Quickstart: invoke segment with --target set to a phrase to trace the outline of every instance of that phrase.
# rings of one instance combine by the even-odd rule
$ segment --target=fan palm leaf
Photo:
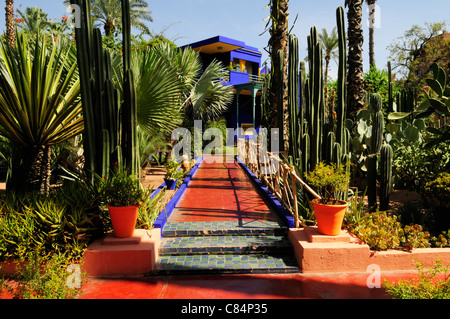
[[[182,123],[182,110],[180,101],[183,91],[178,75],[173,68],[169,67],[167,59],[157,51],[148,48],[142,51],[137,51],[133,52],[131,64],[131,68],[135,76],[138,123],[139,127],[150,134],[161,131],[170,132]],[[116,80],[115,83],[120,92],[122,92],[121,81],[122,75],[122,60],[119,55],[112,58],[112,64]]]
[[[166,44],[155,47],[167,61],[170,68],[176,71],[183,90],[184,101],[182,101],[184,110],[190,108],[194,118],[207,120],[214,119],[220,116],[222,112],[226,110],[233,97],[231,88],[223,85],[223,79],[226,78],[228,72],[219,61],[215,60],[203,70],[203,66],[198,53],[188,47],[182,50],[175,50]]]
[[[210,120],[218,118],[227,108],[233,97],[232,92],[230,87],[223,85],[223,80],[226,76],[227,72],[220,62],[215,60],[207,67],[201,76],[196,82],[190,92],[189,99],[191,105],[194,118],[205,120]]]

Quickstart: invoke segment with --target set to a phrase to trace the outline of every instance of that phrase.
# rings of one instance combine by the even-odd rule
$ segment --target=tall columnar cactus
[[[384,116],[382,110],[382,97],[376,93],[371,95],[370,102],[370,109],[372,113],[372,135],[370,140],[369,151],[373,154],[379,153],[382,143],[383,139],[384,125]]]
[[[377,160],[378,158],[376,154],[370,154],[367,158],[367,189],[368,203],[369,207],[373,207],[376,206],[377,198]]]
[[[388,68],[388,113],[394,112],[394,96],[393,98],[394,92],[394,84],[392,81],[392,70],[391,63],[389,60],[387,64]]]
[[[336,136],[338,143],[343,143],[344,139],[348,139],[349,132],[345,133],[346,107],[347,101],[346,97],[347,87],[347,48],[345,28],[344,11],[343,7],[338,7],[336,13],[337,25],[339,53],[339,60],[338,71],[337,84],[336,111],[337,118],[336,121]],[[346,150],[348,153],[348,148]]]
[[[390,195],[393,189],[392,178],[393,149],[390,145],[385,144],[381,147],[380,154],[380,196],[379,194],[380,200],[380,210],[384,211],[389,208],[389,203]]]
[[[313,169],[321,160],[321,137],[323,126],[323,99],[324,95],[323,88],[323,62],[322,45],[318,40],[317,29],[312,26],[308,40],[308,53],[310,77],[309,86],[309,108],[308,129],[310,137],[311,146],[310,165]]]
[[[367,189],[369,207],[375,206],[377,201],[377,166],[378,154],[380,150],[383,141],[384,123],[384,117],[382,111],[382,100],[380,94],[375,93],[370,96],[369,104],[370,103],[369,108],[372,114],[371,116],[372,120],[372,134],[370,138],[368,147],[369,151],[369,155],[367,160],[368,184],[368,191]]]
[[[140,167],[139,162],[139,151],[137,131],[137,107],[135,85],[133,73],[131,70],[131,32],[130,9],[130,5],[129,0],[122,0],[122,17],[123,39],[123,63],[124,81],[123,86],[124,100],[122,106],[122,149],[124,153],[124,164],[130,171],[134,175],[139,175]]]
[[[113,163],[122,161],[122,152],[124,155],[125,163],[130,169],[132,174],[139,174],[135,162],[137,149],[136,126],[136,104],[134,94],[134,85],[132,75],[129,69],[131,58],[129,17],[130,15],[129,0],[122,0],[123,15],[124,71],[124,82],[123,89],[124,101],[121,108],[118,90],[113,87],[112,70],[110,54],[103,48],[101,32],[98,28],[94,28],[90,13],[91,13],[90,0],[71,0],[71,4],[76,5],[80,8],[80,27],[75,29],[77,49],[77,56],[80,78],[84,123],[85,121],[84,142],[85,168],[88,173],[94,173],[104,176],[108,175]]]
[[[372,135],[369,142],[369,155],[367,161],[368,190],[367,190],[369,206],[374,207],[377,202],[377,191],[376,191],[378,172],[379,170],[380,192],[379,197],[380,209],[385,210],[389,204],[389,196],[392,191],[392,170],[393,154],[391,146],[383,144],[384,122],[384,117],[382,111],[382,97],[376,93],[370,96],[370,109],[372,113]],[[377,166],[378,158],[380,159],[378,167]]]

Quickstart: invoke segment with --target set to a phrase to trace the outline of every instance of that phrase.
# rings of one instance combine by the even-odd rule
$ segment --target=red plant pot
[[[114,233],[114,236],[120,238],[124,238],[133,236],[137,220],[138,214],[139,206],[134,206],[118,207],[108,206],[108,208]]]
[[[336,236],[340,234],[344,217],[348,203],[344,201],[337,201],[336,205],[321,204],[317,198],[312,201],[314,208],[314,213],[317,221],[318,231],[322,234],[332,236]]]

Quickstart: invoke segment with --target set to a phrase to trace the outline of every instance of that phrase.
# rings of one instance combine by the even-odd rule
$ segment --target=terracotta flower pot
[[[322,234],[326,235],[335,236],[339,235],[341,231],[342,224],[348,203],[344,201],[340,201],[335,205],[331,205],[321,204],[318,199],[312,201],[314,207],[314,211],[316,218],[318,227],[318,231]]]
[[[133,236],[137,220],[138,214],[139,206],[134,206],[118,207],[108,206],[108,208],[114,233],[114,237],[115,236],[119,238],[124,238]]]

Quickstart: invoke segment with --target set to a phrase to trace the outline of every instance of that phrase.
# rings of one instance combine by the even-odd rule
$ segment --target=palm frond
[[[224,79],[228,73],[219,61],[214,60],[205,70],[200,78],[196,82],[190,93],[189,97],[194,117],[195,118],[208,120],[217,118],[226,110],[233,97],[233,95],[230,87],[223,85]]]

